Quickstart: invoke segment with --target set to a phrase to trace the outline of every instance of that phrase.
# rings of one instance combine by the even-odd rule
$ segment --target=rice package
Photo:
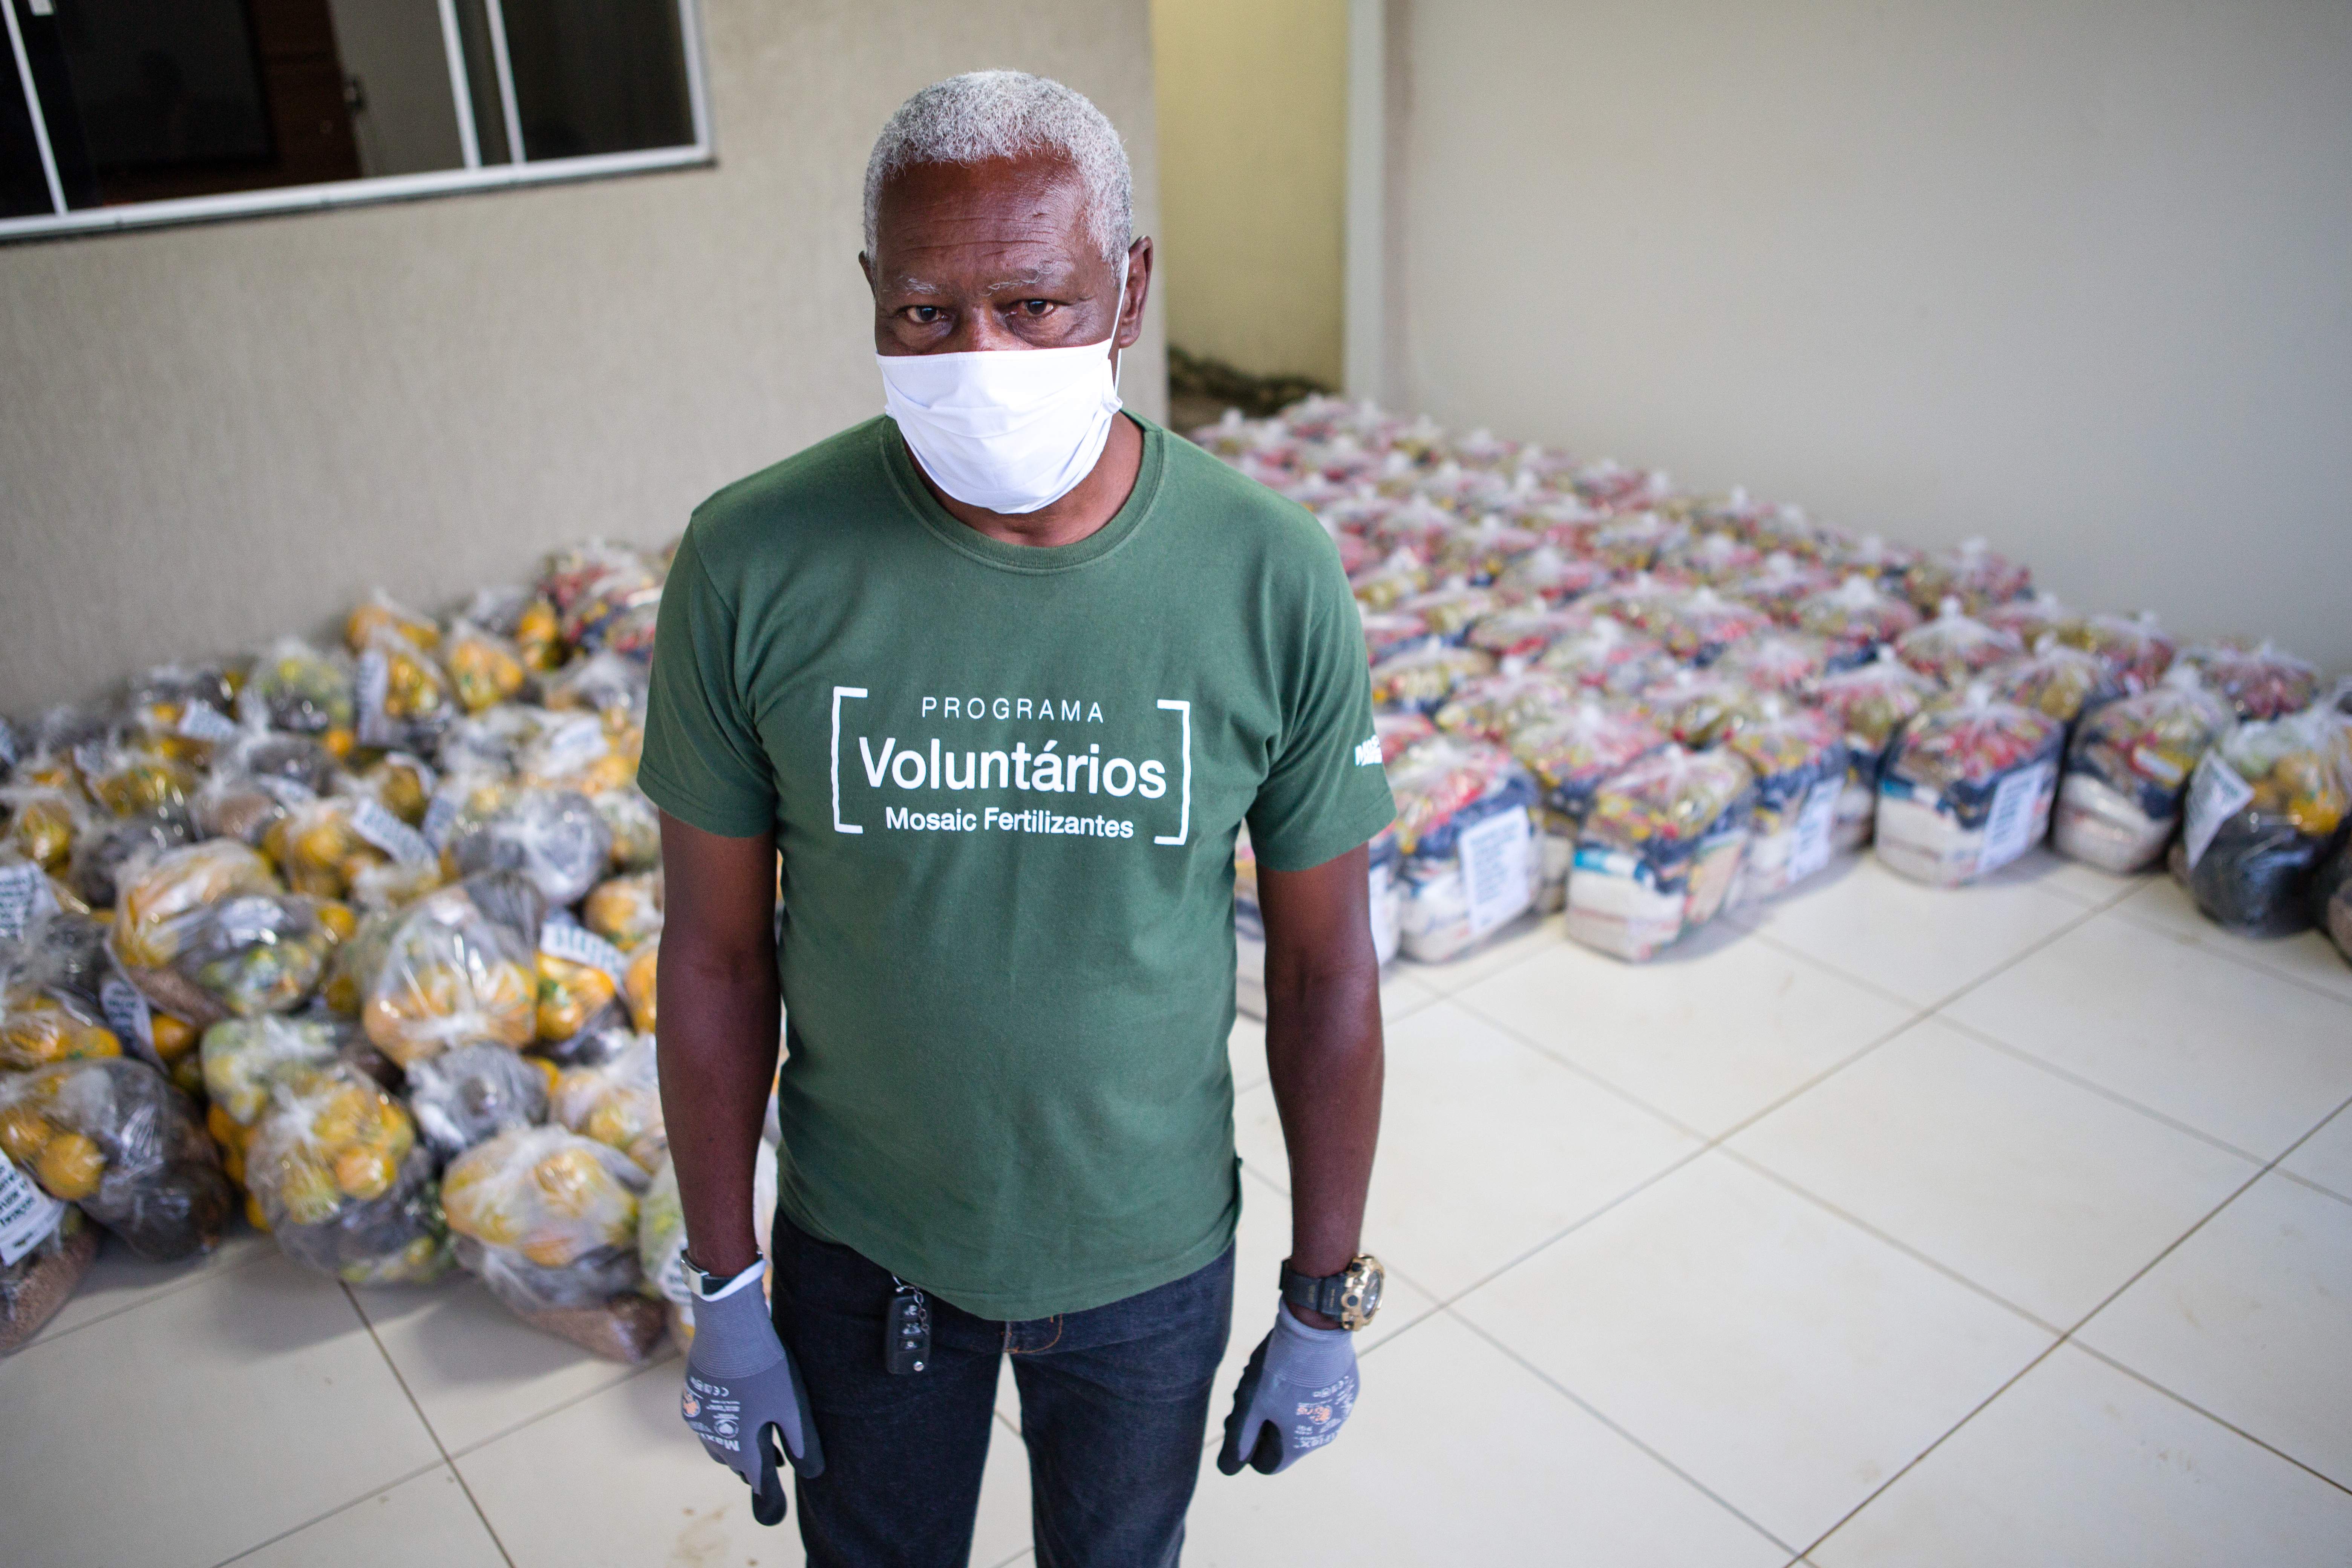
[[[2197,764],[2185,801],[2180,840],[2174,852],[2174,869],[2207,917],[2231,931],[2260,936],[2285,935],[2308,928],[2313,920],[2311,893],[2319,868],[2343,839],[2352,781],[2352,732],[2326,707],[2311,707],[2273,721],[2249,720],[2228,731]]]
[[[1429,963],[1454,958],[1529,909],[1536,900],[1540,868],[1529,810],[1537,797],[1532,778],[1499,746],[1448,736],[1423,742],[1405,754],[1391,772],[1391,787],[1399,807],[1401,948],[1406,955]]]
[[[362,1072],[338,1062],[293,1071],[272,1083],[268,1105],[244,1144],[247,1187],[280,1247],[298,1262],[353,1285],[428,1283],[447,1263],[446,1230],[434,1185],[435,1160],[419,1143],[409,1113]]]
[[[2192,771],[2233,721],[2229,706],[2201,686],[2192,670],[2185,669],[2146,690],[2104,705],[2082,720],[2070,745],[2053,821],[2053,847],[2068,857],[2120,875],[2144,870],[2160,858],[2179,823],[2182,802]]]
[[[1735,724],[1722,744],[1747,763],[1755,776],[1753,814],[1735,900],[1744,903],[1772,898],[1825,868],[1835,847],[1836,809],[1848,774],[1847,750],[1841,723],[1826,712],[1776,697],[1765,697],[1756,714]]]
[[[65,1062],[23,1073],[0,1075],[0,1149],[53,1198],[74,1204],[150,1261],[173,1261],[215,1245],[233,1203],[231,1189],[192,1104],[154,1068],[141,1061],[116,1058]]]
[[[1894,645],[1898,657],[1914,668],[1950,687],[1963,686],[1984,670],[2019,656],[2024,649],[2014,635],[1998,630],[1967,615],[1958,595],[1947,595],[1935,618],[1896,637]]]
[[[1874,831],[1878,856],[1890,868],[1916,880],[1947,887],[1989,874],[2023,855],[2045,837],[2056,789],[2065,725],[2043,713],[1999,700],[1979,684],[1954,700],[1925,710],[1905,727],[1883,769]]]
[[[1598,788],[1581,832],[1567,889],[1566,930],[1570,939],[1628,961],[1645,961],[1720,911],[1734,883],[1745,848],[1753,798],[1751,772],[1743,761],[1727,752],[1697,752],[1673,745],[1633,763]]]

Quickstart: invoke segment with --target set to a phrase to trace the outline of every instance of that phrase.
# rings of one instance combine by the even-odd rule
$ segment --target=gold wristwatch
[[[1343,1273],[1314,1278],[1296,1272],[1286,1258],[1280,1271],[1281,1300],[1295,1309],[1316,1311],[1335,1320],[1348,1331],[1359,1331],[1371,1321],[1379,1310],[1385,1269],[1376,1257],[1364,1253],[1354,1258]]]

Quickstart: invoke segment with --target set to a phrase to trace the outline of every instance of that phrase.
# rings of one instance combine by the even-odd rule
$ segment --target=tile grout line
[[[1629,1444],[1782,1550],[1796,1551],[1790,1545],[1682,1468],[1473,1321],[1447,1308],[1440,1309],[1449,1319],[1461,1325]]]
[[[194,1270],[153,1289],[139,1300],[129,1302],[53,1333],[46,1328],[14,1353],[19,1354],[41,1345],[58,1342],[84,1330],[138,1310],[214,1279],[225,1278],[270,1256],[274,1248],[257,1248],[252,1257],[213,1269]],[[123,1245],[101,1227],[101,1245]]]
[[[458,1485],[507,1567],[514,1568],[513,1559],[464,1475],[458,1470],[446,1447],[383,1343],[372,1319],[359,1302],[348,1283],[338,1281],[339,1287],[413,1409],[446,1468]]]
[[[1741,1152],[1726,1147],[1720,1151],[1724,1156],[1836,1219],[1852,1226],[1915,1261],[1941,1275],[2000,1309],[2021,1319],[2035,1329],[2057,1337],[2066,1333],[2063,1326],[2043,1319],[1922,1250],[1849,1212]]]
[[[2211,1148],[2259,1165],[2264,1157],[2196,1127],[2002,1039],[1981,1027],[1957,1017],[1937,1015],[1937,1021],[1969,1037],[1973,1041],[2020,1062],[2195,1139]]]
[[[447,1467],[446,1460],[435,1460],[397,1477],[355,1498],[336,1505],[310,1518],[295,1524],[263,1541],[239,1550],[229,1557],[221,1560],[215,1568],[226,1568],[318,1524],[344,1513],[394,1489]]]
[[[2123,1365],[2076,1338],[2095,1318],[2222,1213],[2352,1102],[2349,1099],[2253,1174],[2097,1303],[2086,1315],[2061,1332],[2052,1345],[1833,1523],[1829,1531],[1805,1547],[1800,1556],[1809,1555],[1967,1425],[2027,1373],[2070,1343],[2129,1374],[2138,1381],[2200,1414],[2210,1414],[2142,1373]],[[2279,1451],[2215,1416],[2211,1419],[2271,1452]],[[2309,1468],[2281,1453],[2280,1457],[2308,1471]],[[2351,1490],[2331,1480],[2339,1489]]]
[[[2314,1192],[2352,1205],[2352,1196],[2337,1191],[2319,1182],[2295,1172],[2282,1169],[2273,1173],[2282,1178]]]
[[[2074,1347],[2152,1391],[2210,1421],[2338,1491],[2352,1495],[2352,1485],[2335,1479],[2232,1422],[2190,1400],[2087,1342],[2076,1341]]]
[[[2119,904],[2110,907],[2116,917],[2143,932],[2163,937],[2197,952],[2218,957],[2273,982],[2283,982],[2303,991],[2352,1006],[2352,997],[2229,947],[2209,944],[2197,932],[2185,932],[2149,917],[2137,916],[2122,909]],[[2211,929],[2223,934],[2232,934],[2216,922]]]
[[[675,1352],[626,1370],[612,1381],[570,1396],[514,1424],[478,1438],[451,1452],[452,1464],[457,1458],[470,1457],[546,1419],[614,1390],[677,1359]]]

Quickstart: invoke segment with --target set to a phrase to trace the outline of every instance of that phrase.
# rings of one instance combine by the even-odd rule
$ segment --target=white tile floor
[[[1538,924],[1451,968],[1406,970],[1387,987],[1391,1084],[1368,1239],[1393,1267],[1389,1308],[1364,1342],[1364,1401],[1339,1446],[1278,1479],[1203,1473],[1187,1561],[1236,1568],[1297,1562],[1342,1543],[1379,1563],[1753,1564],[2344,1564],[2352,1542],[2352,971],[2317,937],[2256,944],[2214,931],[2166,881],[2121,882],[2037,855],[1988,889],[1936,893],[1863,862],[1643,969],[1594,957]],[[47,1564],[796,1564],[795,1537],[753,1525],[740,1489],[676,1428],[673,1359],[636,1372],[588,1360],[517,1323],[477,1288],[350,1292],[299,1271],[249,1235],[200,1267],[157,1270],[110,1254],[58,1320],[0,1369],[0,1559]],[[1234,1039],[1246,1199],[1239,1247],[1244,1301],[1224,1383],[1261,1331],[1286,1231],[1284,1159],[1255,1025]],[[1027,1490],[1009,1380],[971,1560],[980,1568],[1027,1560]]]

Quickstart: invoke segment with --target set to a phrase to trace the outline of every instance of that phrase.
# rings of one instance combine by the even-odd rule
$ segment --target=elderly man
[[[1391,819],[1357,616],[1333,547],[1310,515],[1119,406],[1117,362],[1140,333],[1153,248],[1131,234],[1129,170],[1116,132],[1088,100],[1055,81],[991,70],[928,87],[889,120],[866,170],[864,267],[887,412],[720,491],[695,512],[664,597],[641,783],[662,809],[668,901],[660,979],[662,1092],[686,1219],[696,1328],[681,1407],[710,1452],[750,1481],[763,1521],[783,1514],[779,1462],[791,1464],[811,1564],[962,1564],[968,1557],[1002,1357],[1010,1355],[1022,1405],[1040,1565],[1174,1563],[1204,1444],[1212,1381],[1229,1335],[1238,1185],[1226,1042],[1234,1012],[1234,844],[1247,823],[1267,929],[1268,1066],[1289,1149],[1293,1243],[1272,1312],[1227,1420],[1222,1468],[1275,1472],[1337,1435],[1358,1386],[1349,1333],[1376,1309],[1381,1275],[1358,1239],[1378,1120],[1381,1051],[1364,844]],[[782,1131],[767,1304],[751,1195],[772,1078]],[[780,990],[790,1023],[776,1077]]]

